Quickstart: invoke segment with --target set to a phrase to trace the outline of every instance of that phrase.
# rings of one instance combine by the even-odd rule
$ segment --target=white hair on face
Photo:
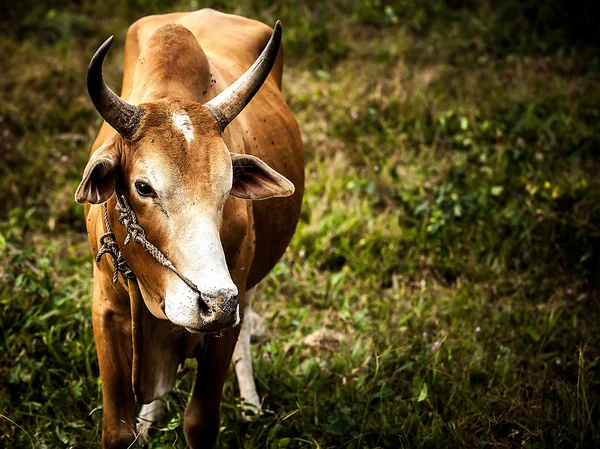
[[[185,138],[188,143],[194,138],[194,133],[193,126],[191,122],[190,118],[187,114],[183,113],[174,113],[173,116],[173,121],[176,127],[183,133]]]

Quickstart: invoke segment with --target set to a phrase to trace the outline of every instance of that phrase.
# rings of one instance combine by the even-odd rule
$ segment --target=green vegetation
[[[255,308],[267,321],[267,339],[253,348],[257,383],[266,413],[243,425],[233,373],[226,384],[219,448],[358,448],[523,447],[590,448],[600,446],[600,346],[598,342],[600,246],[600,40],[590,2],[441,0],[335,0],[327,2],[181,1],[175,7],[165,0],[81,2],[17,2],[0,15],[0,302],[0,448],[100,447],[101,389],[91,327],[91,264],[81,208],[72,199],[100,120],[85,92],[85,72],[90,55],[108,34],[118,38],[106,67],[109,85],[119,86],[120,55],[127,25],[145,14],[210,6],[271,23],[282,18],[286,53],[285,93],[303,129],[307,157],[307,188],[301,224],[286,255],[260,287]],[[184,447],[182,413],[194,375],[194,363],[182,370],[175,390],[170,396],[166,429],[154,431],[149,447]],[[337,347],[310,348],[302,339],[323,326],[337,330],[344,336]]]

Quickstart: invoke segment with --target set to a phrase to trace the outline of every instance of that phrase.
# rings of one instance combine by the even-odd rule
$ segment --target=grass
[[[127,25],[145,14],[210,6],[273,23],[282,18],[287,67],[284,82],[287,99],[300,123],[307,153],[307,188],[301,222],[288,252],[260,287],[255,309],[267,320],[267,339],[253,348],[256,379],[266,412],[247,425],[242,423],[234,374],[226,382],[219,448],[356,448],[525,447],[588,448],[600,446],[600,348],[597,341],[600,219],[599,158],[600,59],[593,15],[585,3],[564,6],[558,2],[395,1],[373,0],[272,4],[263,0],[170,3],[162,0],[111,1],[104,9],[54,0],[41,6],[18,3],[0,19],[3,73],[0,79],[0,375],[0,447],[100,447],[101,392],[91,326],[91,264],[81,208],[72,198],[100,121],[85,93],[85,72],[90,55],[105,37],[114,33],[118,41],[106,70],[110,85],[118,87],[120,54]],[[182,369],[168,403],[167,427],[154,431],[149,447],[184,447],[182,415],[194,377],[194,362]],[[338,346],[315,349],[303,344],[304,337],[326,326],[344,335]]]

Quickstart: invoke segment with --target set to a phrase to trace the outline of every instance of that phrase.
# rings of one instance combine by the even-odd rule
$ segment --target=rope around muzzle
[[[123,244],[125,246],[129,244],[131,240],[140,245],[156,260],[163,266],[169,269],[175,274],[189,287],[198,294],[202,294],[197,286],[189,279],[178,271],[170,260],[154,245],[146,238],[145,231],[139,224],[135,214],[124,195],[121,195],[115,191],[116,204],[115,209],[119,214],[119,222],[125,227],[127,234]],[[104,254],[108,254],[112,257],[114,269],[112,282],[117,284],[118,278],[119,271],[125,279],[136,279],[134,274],[125,260],[117,243],[115,235],[109,223],[107,201],[103,205],[103,214],[106,228],[106,232],[100,237],[100,248],[95,261],[100,262]]]

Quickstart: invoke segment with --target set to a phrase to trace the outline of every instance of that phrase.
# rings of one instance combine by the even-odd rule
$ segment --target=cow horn
[[[249,69],[229,87],[204,105],[207,110],[214,116],[222,132],[227,126],[244,108],[258,91],[268,76],[274,64],[278,54],[282,35],[282,29],[280,21],[277,21],[270,39],[261,54]]]
[[[87,86],[90,97],[96,109],[104,119],[108,123],[122,136],[127,139],[133,138],[138,130],[140,122],[145,113],[144,110],[128,103],[123,100],[108,87],[104,81],[102,71],[102,65],[105,57],[113,41],[113,36],[111,36],[101,45],[92,58],[89,65],[87,75]]]

